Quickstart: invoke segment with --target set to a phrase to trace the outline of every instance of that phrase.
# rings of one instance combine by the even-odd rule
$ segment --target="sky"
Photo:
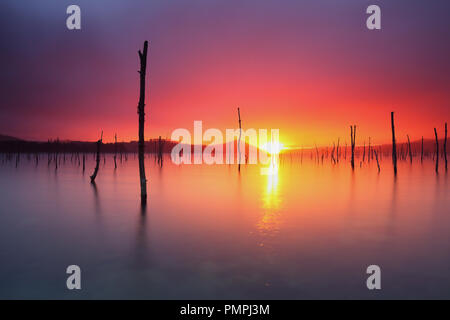
[[[435,126],[442,135],[444,124],[450,117],[450,2],[446,0],[399,0],[393,1],[337,0],[181,0],[127,1],[101,0],[41,1],[2,0],[0,4],[0,133],[32,140],[62,139],[95,141],[103,129],[105,141],[112,141],[116,132],[120,141],[137,140],[138,132],[139,59],[137,53],[145,40],[149,40],[145,139],[161,136],[169,138],[176,128],[185,128],[193,132],[193,120],[203,120],[203,128],[238,128],[237,107],[241,108],[242,128],[279,129],[280,139],[285,146],[325,146],[340,138],[342,145],[350,140],[350,124],[358,125],[357,144],[362,144],[370,136],[374,144],[390,142],[390,111],[396,112],[397,137],[402,142],[408,133],[412,140],[433,137]],[[381,30],[367,30],[365,9],[373,3],[381,7]],[[67,30],[66,25],[66,9],[72,3],[81,7],[81,30]]]

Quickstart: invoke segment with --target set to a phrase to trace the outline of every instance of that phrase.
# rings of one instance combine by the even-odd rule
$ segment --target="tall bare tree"
[[[138,104],[139,126],[139,139],[138,146],[139,168],[140,177],[141,199],[141,204],[146,204],[147,200],[147,193],[146,178],[144,160],[145,143],[144,138],[144,132],[145,110],[145,82],[147,59],[148,41],[145,41],[144,44],[143,51],[138,51],[139,56],[140,60],[140,71],[138,71],[140,75],[140,95]]]

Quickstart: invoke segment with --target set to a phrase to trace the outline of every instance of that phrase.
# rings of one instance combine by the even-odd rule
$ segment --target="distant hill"
[[[70,141],[54,140],[50,140],[46,142],[32,141],[28,141],[6,136],[1,136],[0,143],[0,152],[17,152],[32,153],[39,152],[62,153],[73,153],[96,152],[96,142]],[[138,148],[138,141],[132,141],[130,142],[118,142],[117,145],[113,143],[103,143],[101,148],[102,152],[111,153],[117,152],[120,153],[124,153],[137,152]],[[149,153],[159,152],[160,147],[158,139],[145,140],[145,151]],[[172,141],[161,139],[161,151],[164,153],[170,152],[176,143]]]
[[[0,134],[0,141],[20,141],[21,139],[10,136]]]
[[[73,141],[51,140],[46,142],[28,141],[4,135],[0,135],[0,152],[15,153],[34,153],[38,152],[61,153],[73,153],[96,152],[96,142]],[[132,153],[138,151],[138,141],[129,141],[131,142],[103,143],[101,148],[102,152],[109,153]],[[163,139],[151,139],[145,141],[145,153],[157,153],[160,149],[162,153],[170,153],[172,149],[179,142]],[[221,145],[215,145],[215,147],[223,147],[224,156],[227,148],[234,149],[234,154],[237,158],[237,141],[232,141]],[[258,148],[242,141],[244,151],[242,156],[244,160],[253,150],[257,154]],[[195,149],[194,144],[186,147],[193,153]],[[202,145],[202,151],[208,145]]]

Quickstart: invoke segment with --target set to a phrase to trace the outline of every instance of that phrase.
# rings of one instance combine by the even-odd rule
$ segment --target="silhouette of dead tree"
[[[355,150],[356,136],[356,125],[352,125],[354,126],[350,126],[351,130],[351,164],[353,171],[354,169]]]
[[[396,176],[397,172],[397,155],[396,144],[395,133],[394,116],[394,112],[391,112],[391,119],[392,137],[392,157],[394,169],[394,173]]]
[[[438,173],[439,161],[439,148],[438,137],[436,128],[434,128],[435,137],[436,143],[436,152],[435,150],[436,156],[436,165],[435,169],[436,173]]]
[[[94,183],[97,175],[98,174],[100,159],[100,150],[102,142],[103,132],[102,130],[101,134],[101,138],[97,141],[96,161],[96,166],[93,173],[90,177],[91,181],[91,183]]]
[[[114,151],[114,164],[116,170],[117,168],[117,161],[116,163],[117,155],[117,134],[115,134],[115,138]]]
[[[161,136],[159,136],[158,143],[158,153],[157,157],[158,159],[158,163],[162,168],[163,162],[163,151],[165,142],[166,141],[161,139]]]
[[[333,141],[333,146],[331,154],[331,159],[334,164],[336,164],[336,160],[334,156],[335,149],[336,147],[334,142]]]
[[[363,149],[363,157],[362,162],[365,162],[365,157],[366,153],[365,149],[366,150],[365,142],[364,140]]]
[[[340,152],[339,150],[340,138],[338,138],[337,143],[337,152],[336,154],[338,164],[339,162]]]
[[[407,135],[408,147],[408,152],[410,160],[410,163],[412,163],[412,153],[410,140],[409,135]]]
[[[378,170],[379,173],[380,171],[380,166],[378,156],[378,154],[376,150],[374,150],[374,152],[377,164]]]
[[[421,163],[423,162],[424,150],[424,139],[422,135],[421,146]]]
[[[145,146],[144,135],[145,108],[145,79],[147,60],[148,41],[144,41],[143,53],[139,50],[138,52],[140,60],[140,71],[138,71],[140,75],[140,95],[138,104],[139,124],[139,138],[138,147],[139,167],[140,177],[141,199],[141,203],[144,204],[147,202],[147,194],[145,169],[144,160],[144,150]]]
[[[241,124],[240,109],[239,107],[237,108],[238,112],[239,130],[238,150],[238,156],[239,158],[238,163],[238,170],[240,173],[241,156],[241,137],[242,131]]]

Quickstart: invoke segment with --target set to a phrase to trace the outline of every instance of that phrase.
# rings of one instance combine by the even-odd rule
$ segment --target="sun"
[[[270,154],[278,154],[284,149],[284,145],[282,143],[278,142],[269,142],[260,146],[260,148]]]

